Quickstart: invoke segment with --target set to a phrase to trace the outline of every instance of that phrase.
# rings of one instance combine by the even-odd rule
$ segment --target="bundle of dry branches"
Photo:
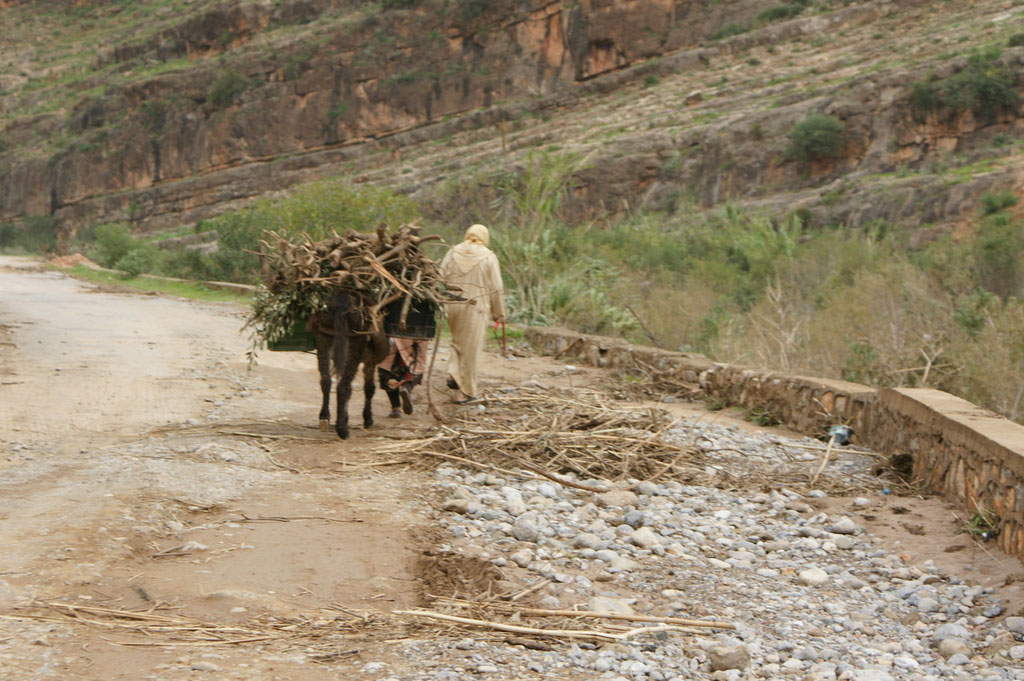
[[[581,486],[554,474],[571,474],[581,479],[621,480],[626,479],[654,480],[665,476],[689,481],[700,475],[703,469],[703,454],[700,448],[675,444],[663,438],[677,423],[663,410],[609,403],[606,394],[594,391],[569,391],[524,389],[513,393],[488,398],[486,419],[481,419],[472,412],[458,417],[454,427],[444,426],[434,437],[381,447],[376,452],[427,454],[449,459],[464,460],[477,465],[497,469],[510,464],[571,486]]]
[[[439,235],[420,236],[418,224],[405,224],[392,231],[382,223],[374,234],[362,234],[351,230],[314,242],[307,236],[296,242],[274,232],[268,232],[260,247],[261,274],[265,288],[256,297],[246,326],[253,328],[256,336],[265,341],[278,340],[315,312],[325,310],[332,290],[340,287],[362,292],[370,302],[371,317],[376,324],[384,307],[402,300],[398,325],[403,327],[414,300],[427,301],[435,305],[460,300],[458,289],[445,284],[435,263],[422,252],[422,244],[442,239]]]

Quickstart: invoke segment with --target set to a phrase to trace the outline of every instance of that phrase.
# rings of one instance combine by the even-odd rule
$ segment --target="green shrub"
[[[794,17],[800,14],[804,9],[803,5],[795,4],[786,4],[762,10],[757,16],[757,21],[763,23],[768,23]]]
[[[1012,48],[1013,47],[1024,46],[1024,33],[1017,33],[1010,36],[1007,41],[1007,46]]]
[[[1024,296],[1024,225],[1014,221],[1004,214],[996,213],[985,220],[979,228],[973,245],[977,272],[980,286],[1006,300],[1010,296]]]
[[[0,251],[5,251],[15,247],[19,234],[19,229],[14,223],[0,223]]]
[[[87,249],[87,256],[94,262],[108,268],[116,268],[116,264],[138,245],[132,236],[128,225],[124,223],[107,223],[96,226],[93,233],[94,242],[91,247]]]
[[[334,125],[339,119],[345,115],[349,109],[349,104],[346,102],[341,102],[329,109],[328,115],[328,119],[331,125]]]
[[[160,275],[200,281],[223,279],[213,274],[211,263],[211,256],[194,249],[179,248],[161,252],[161,256],[152,272]]]
[[[338,180],[325,180],[301,186],[285,199],[262,199],[241,210],[226,213],[202,224],[204,229],[214,229],[218,234],[217,252],[206,254],[182,249],[163,253],[145,271],[158,271],[164,275],[195,279],[253,283],[259,282],[259,262],[256,253],[267,230],[273,230],[287,238],[298,238],[305,234],[317,241],[332,233],[352,229],[359,232],[372,232],[382,222],[394,226],[419,219],[419,210],[414,202],[389,190],[368,186],[354,186]],[[132,248],[121,248],[119,257],[126,255]],[[114,235],[104,235],[104,242],[113,241]]]
[[[849,342],[848,347],[848,355],[841,376],[843,380],[869,385],[878,384],[879,375],[877,366],[879,362],[878,352],[868,343],[864,342]]]
[[[790,143],[787,149],[788,154],[797,159],[805,162],[838,157],[843,144],[844,125],[834,116],[815,112],[794,126],[789,134]]]
[[[481,16],[493,5],[492,0],[457,0],[457,9],[459,22],[464,27],[469,23]]]
[[[422,0],[382,0],[381,8],[386,10],[393,9],[408,9],[416,6],[422,2]]]
[[[957,303],[953,318],[957,325],[971,336],[976,336],[983,328],[993,306],[997,304],[998,297],[983,288],[978,288],[969,295],[961,296]]]
[[[1000,54],[998,50],[977,51],[969,57],[965,69],[951,76],[947,81],[943,99],[951,108],[972,111],[983,114],[993,113],[1000,109],[1014,106],[1018,98],[1016,91],[1017,75],[1015,71],[997,61]]]
[[[309,46],[291,55],[284,61],[283,72],[285,80],[294,80],[300,77],[302,73],[311,67],[311,63],[317,53],[317,47],[313,46]]]
[[[233,218],[259,229],[273,229],[289,235],[308,234],[314,239],[320,239],[331,233],[349,228],[361,232],[371,232],[382,222],[395,226],[418,219],[420,212],[415,202],[388,189],[366,185],[354,185],[338,180],[325,180],[300,186],[288,197],[282,200],[259,200]],[[220,222],[214,221],[219,230]]]
[[[259,250],[259,239],[262,234],[264,221],[257,216],[242,216],[235,214],[217,220],[215,228],[218,234],[218,248],[216,252],[201,259],[205,266],[207,272],[204,279],[250,283],[256,283],[259,266],[258,258],[255,253]]]
[[[911,103],[914,111],[919,119],[923,118],[923,115],[938,108],[940,104],[940,97],[937,88],[929,81],[919,81],[912,84],[911,97]]]
[[[137,247],[130,251],[122,257],[115,263],[114,268],[123,272],[127,278],[133,278],[145,273],[151,272],[156,268],[159,256],[159,253],[155,247],[146,245]]]
[[[1014,107],[1018,100],[1016,86],[1018,78],[1015,71],[999,62],[1000,52],[997,48],[972,52],[963,69],[945,78],[914,83],[911,94],[912,106],[919,115],[944,105],[955,111],[971,111],[977,115],[992,116],[1001,110]]]
[[[993,148],[1000,149],[1010,145],[1013,143],[1013,138],[1010,136],[1002,133],[998,133],[992,137],[991,144]]]
[[[167,106],[163,100],[150,100],[143,104],[140,110],[140,114],[142,125],[146,130],[152,133],[157,133],[162,129],[166,120]]]
[[[243,75],[233,71],[228,71],[222,73],[213,84],[208,94],[208,100],[218,108],[230,105],[247,89],[252,86],[252,82]]]
[[[748,410],[746,418],[749,421],[763,427],[773,427],[781,424],[783,415],[777,407],[765,405],[754,407]]]
[[[750,30],[750,26],[747,24],[743,24],[729,23],[717,29],[709,36],[710,40],[717,40],[745,33]]]
[[[58,232],[55,219],[51,216],[28,216],[20,223],[6,223],[0,224],[0,250],[21,253],[32,253],[36,254],[49,253],[57,251],[58,241]]]
[[[982,211],[985,216],[993,215],[1015,205],[1018,200],[1016,195],[1007,191],[998,193],[986,192],[981,197],[981,201]]]

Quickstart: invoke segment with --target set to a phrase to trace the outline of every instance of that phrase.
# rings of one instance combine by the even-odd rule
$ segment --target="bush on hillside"
[[[970,111],[979,116],[994,117],[999,111],[1016,106],[1018,99],[1016,88],[1018,77],[1014,70],[999,62],[1000,50],[996,48],[976,51],[969,56],[965,65],[960,71],[942,79],[932,78],[914,83],[911,93],[911,100],[914,111],[920,116],[941,106],[957,111]]]
[[[969,110],[982,114],[994,113],[1000,109],[1015,106],[1018,97],[1016,91],[1017,73],[999,62],[1000,50],[977,51],[970,56],[964,69],[948,78],[943,93],[943,101],[953,109]]]
[[[126,223],[107,223],[97,225],[93,232],[93,244],[87,248],[86,255],[94,262],[104,267],[111,268],[116,268],[116,264],[138,245],[133,237]]]
[[[208,99],[211,103],[219,108],[230,105],[247,89],[252,85],[251,81],[241,74],[233,71],[226,71],[219,76],[212,86],[208,94]]]
[[[1005,300],[1011,296],[1024,297],[1024,225],[1011,219],[1006,214],[998,213],[988,217],[979,228],[973,244],[976,266],[980,285]]]
[[[998,305],[999,298],[984,288],[979,287],[973,292],[967,295],[962,295],[958,297],[954,314],[954,320],[960,329],[966,332],[972,337],[977,336],[983,329],[990,318],[994,307]]]
[[[750,30],[750,26],[746,24],[729,23],[717,29],[710,34],[709,39],[712,40],[718,40],[745,33]]]
[[[160,132],[164,125],[167,117],[167,103],[162,100],[149,100],[140,108],[140,117],[142,125],[149,132],[155,134]]]
[[[19,230],[15,224],[11,223],[0,223],[0,251],[5,251],[15,247],[19,234]]]
[[[0,251],[18,253],[46,253],[56,249],[56,239],[54,234],[47,229],[47,225],[43,224],[43,229],[37,231],[30,226],[31,217],[24,223],[0,223]]]
[[[31,253],[42,254],[56,252],[58,248],[58,232],[56,222],[53,216],[45,215],[28,216],[20,223],[0,223],[0,250],[22,253]]]
[[[1004,302],[997,300],[986,309],[984,322],[977,334],[960,340],[953,347],[951,357],[959,370],[955,380],[946,389],[1019,423],[1024,419],[1024,366],[1024,299],[1012,298]]]
[[[145,273],[151,273],[156,269],[160,258],[160,252],[153,246],[146,244],[140,244],[122,257],[115,263],[114,269],[121,270],[126,278],[133,278]]]
[[[457,6],[458,18],[461,26],[465,28],[468,24],[482,15],[486,12],[493,6],[497,4],[491,0],[457,0]]]
[[[924,120],[924,115],[940,107],[941,101],[938,90],[931,81],[917,81],[912,85],[911,92],[911,105],[917,119]]]
[[[768,23],[791,18],[799,15],[804,10],[804,6],[796,3],[791,3],[777,6],[763,10],[757,16],[757,21],[761,23]]]
[[[358,232],[372,232],[382,222],[394,225],[416,221],[420,216],[419,208],[411,199],[388,189],[366,185],[354,185],[338,180],[324,180],[303,185],[293,190],[288,198],[271,201],[264,199],[254,202],[250,208],[232,215],[231,219],[238,229],[245,227],[259,231],[270,229],[290,235],[307,234],[314,240],[320,240],[332,233],[350,228]],[[215,219],[214,224],[218,229],[222,223]]]
[[[202,280],[215,280],[254,284],[259,282],[259,261],[256,255],[265,231],[272,230],[288,238],[300,238],[303,234],[319,241],[335,231],[340,232],[350,228],[358,232],[373,232],[381,222],[393,225],[411,222],[419,218],[418,208],[410,199],[385,189],[367,186],[354,186],[338,180],[326,180],[298,187],[291,196],[278,200],[262,199],[241,210],[223,214],[196,227],[201,230],[215,230],[218,234],[217,251],[207,254],[185,249],[133,255],[128,264],[145,272],[159,272],[164,275]],[[89,254],[96,262],[112,267],[137,247],[124,224],[97,227],[96,241]]]
[[[834,116],[815,112],[794,126],[789,134],[790,143],[787,149],[789,155],[801,161],[807,162],[838,157],[842,148],[843,142],[844,125]]]
[[[980,200],[983,214],[987,216],[995,214],[1015,205],[1018,200],[1016,194],[1006,191],[997,193],[987,192],[982,195]]]
[[[1010,36],[1007,41],[1007,47],[1015,47],[1024,46],[1024,33],[1017,33]]]

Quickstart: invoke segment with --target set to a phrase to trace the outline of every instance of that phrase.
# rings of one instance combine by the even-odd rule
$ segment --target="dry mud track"
[[[4,679],[55,678],[136,679],[160,669],[172,678],[177,667],[185,677],[208,648],[183,644],[169,648],[119,644],[147,642],[130,624],[74,624],[61,607],[32,610],[31,614],[52,619],[21,619],[28,600],[101,608],[145,610],[239,628],[211,634],[229,640],[257,636],[274,618],[284,621],[319,612],[322,618],[340,617],[337,629],[351,616],[336,608],[370,611],[415,605],[421,597],[416,565],[426,541],[427,511],[420,475],[393,467],[367,466],[376,432],[393,436],[426,423],[420,415],[387,424],[382,393],[375,408],[382,421],[373,432],[357,429],[348,443],[314,429],[318,398],[314,359],[301,353],[265,354],[255,372],[247,371],[241,307],[104,291],[19,259],[3,258],[0,265],[0,547],[0,668]],[[253,652],[239,646],[224,646],[235,664],[252,665]],[[272,653],[261,662],[259,674],[278,675]],[[78,617],[99,622],[103,617],[78,610]]]
[[[0,679],[184,679],[205,672],[217,679],[315,679],[349,677],[367,660],[389,660],[415,669],[419,662],[399,658],[393,639],[431,635],[389,616],[391,610],[421,605],[426,592],[477,595],[458,580],[472,580],[479,565],[448,563],[428,554],[435,543],[453,543],[435,529],[438,499],[428,467],[402,465],[372,448],[402,438],[420,437],[435,424],[424,412],[392,422],[381,391],[374,402],[379,423],[369,431],[357,427],[347,443],[315,429],[319,398],[314,358],[300,353],[262,353],[258,367],[248,371],[241,307],[102,290],[66,277],[27,259],[0,258],[0,544]],[[877,534],[900,540],[909,560],[932,558],[948,569],[971,562],[970,578],[999,586],[1004,574],[1022,571],[1004,556],[991,558],[956,533],[948,509],[935,500],[897,499],[868,526]],[[486,380],[493,387],[538,380],[567,384],[565,366],[546,359],[489,357]],[[148,621],[109,616],[120,609],[150,613]],[[597,370],[573,372],[572,381],[599,381]],[[668,405],[681,416],[701,413],[697,406]],[[751,429],[750,424],[719,414],[713,418]],[[932,556],[935,546],[964,546]],[[362,397],[358,392],[350,412],[357,416]]]

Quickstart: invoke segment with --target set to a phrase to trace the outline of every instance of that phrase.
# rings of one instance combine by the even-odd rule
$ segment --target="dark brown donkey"
[[[381,323],[373,324],[369,299],[359,292],[339,289],[333,292],[327,312],[315,314],[310,320],[310,328],[314,332],[323,401],[319,417],[321,430],[328,430],[330,421],[330,396],[332,380],[332,364],[338,379],[336,408],[337,412],[336,430],[339,437],[346,440],[349,436],[348,417],[348,403],[352,390],[352,383],[361,363],[363,365],[364,391],[363,423],[366,428],[373,425],[372,400],[375,390],[375,367],[388,353],[387,339]]]

